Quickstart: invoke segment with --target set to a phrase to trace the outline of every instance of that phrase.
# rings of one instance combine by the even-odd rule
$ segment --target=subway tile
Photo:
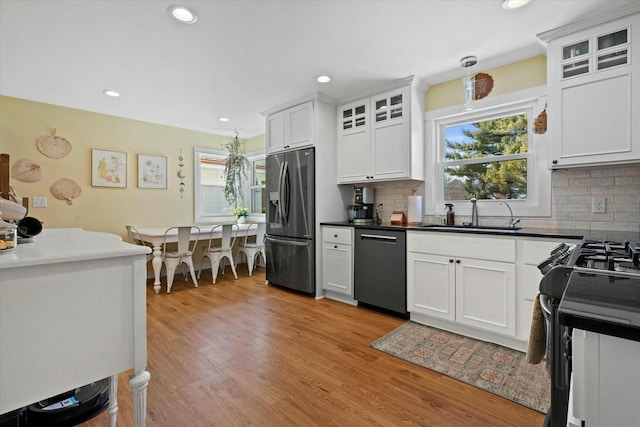
[[[637,189],[640,184],[640,175],[634,175],[632,176],[620,176],[615,178],[615,185],[618,186],[636,186]]]
[[[614,214],[615,216],[615,222],[631,222],[640,223],[640,218],[637,212],[618,212]]]
[[[636,194],[616,194],[614,197],[614,203],[619,204],[636,204],[640,203],[640,196]]]

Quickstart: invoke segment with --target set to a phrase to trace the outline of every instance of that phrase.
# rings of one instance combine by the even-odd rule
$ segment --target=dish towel
[[[535,299],[534,303],[531,327],[526,358],[527,362],[533,364],[537,364],[541,362],[545,356],[546,346],[544,318],[540,304],[540,294],[538,294]]]

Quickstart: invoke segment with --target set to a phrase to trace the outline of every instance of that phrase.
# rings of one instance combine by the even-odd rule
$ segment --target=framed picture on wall
[[[92,164],[91,168],[92,174],[92,186],[99,187],[106,187],[127,188],[127,153],[123,152],[111,151],[106,150],[92,149]]]
[[[163,189],[167,189],[167,157],[150,155],[138,154],[138,188]]]

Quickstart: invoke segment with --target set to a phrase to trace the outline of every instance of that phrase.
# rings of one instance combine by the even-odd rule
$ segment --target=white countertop
[[[86,231],[79,228],[61,228],[57,229],[46,229],[36,236],[29,242],[19,242],[15,250],[8,252],[0,253],[0,269],[64,262],[134,255],[138,254],[143,255],[151,252],[150,248],[123,242],[120,236],[108,233]]]

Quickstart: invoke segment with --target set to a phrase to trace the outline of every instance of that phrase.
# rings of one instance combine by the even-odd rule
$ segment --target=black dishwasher
[[[379,229],[371,229],[355,228],[354,279],[354,298],[360,303],[392,311],[406,316],[406,233],[402,231]]]

